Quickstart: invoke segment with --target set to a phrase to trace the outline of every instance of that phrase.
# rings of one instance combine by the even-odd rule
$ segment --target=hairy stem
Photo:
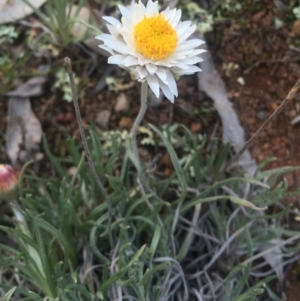
[[[75,86],[73,75],[72,67],[70,58],[66,57],[64,60],[64,65],[66,69],[69,76],[70,83],[72,95],[72,99],[74,104],[76,115],[82,140],[83,146],[88,163],[94,177],[98,186],[102,193],[106,201],[108,209],[109,216],[108,217],[108,225],[109,241],[112,250],[114,247],[114,243],[112,233],[112,226],[111,228],[112,220],[112,207],[110,199],[107,192],[102,183],[98,175],[89,150],[87,141],[82,123],[82,120],[78,102],[78,97]]]
[[[147,101],[148,91],[148,85],[146,81],[142,83],[141,92],[141,103],[140,110],[137,117],[136,118],[130,133],[131,143],[131,149],[138,164],[136,167],[138,171],[139,177],[142,185],[144,186],[145,182],[145,178],[143,172],[142,174],[142,169],[140,161],[140,157],[139,157],[137,144],[136,137],[138,129],[145,115],[148,105]]]
[[[141,94],[141,105],[140,110],[137,117],[136,117],[135,121],[131,130],[131,144],[132,150],[134,154],[137,158],[139,158],[137,146],[136,137],[137,131],[144,117],[148,106],[147,101],[148,86],[146,81],[142,83]]]
[[[133,154],[134,158],[132,158],[133,164],[134,164],[136,168],[138,173],[138,177],[137,181],[140,188],[140,190],[143,196],[147,195],[146,194],[146,190],[150,190],[149,189],[146,184],[146,178],[144,173],[142,167],[138,151],[136,136],[138,129],[145,115],[148,105],[147,101],[148,93],[148,85],[146,81],[142,83],[141,94],[141,103],[140,110],[137,116],[130,133],[131,145],[131,150]],[[147,197],[145,200],[146,204],[151,211],[154,209],[152,205],[149,201]],[[163,225],[159,215],[157,215],[157,219],[160,225]]]

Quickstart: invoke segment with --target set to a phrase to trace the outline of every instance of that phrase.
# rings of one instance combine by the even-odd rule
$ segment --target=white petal
[[[179,36],[178,34],[178,43],[180,43],[188,38],[196,29],[196,25],[193,25],[190,27],[181,35]]]
[[[95,39],[102,40],[102,35],[104,34],[101,34],[97,36],[96,35]]]
[[[187,43],[180,43],[182,44],[178,44],[176,47],[175,51],[173,52],[182,51],[188,49],[189,44]]]
[[[147,64],[152,64],[152,61],[151,60],[144,57],[138,53],[137,52],[138,62],[139,64],[143,66]]]
[[[103,19],[114,26],[122,25],[120,24],[122,23],[118,20],[112,17],[108,16],[101,17],[103,18]]]
[[[147,79],[148,84],[151,89],[157,98],[159,97],[159,83],[157,77],[155,75],[151,75],[149,74],[146,79]]]
[[[146,67],[149,73],[152,75],[156,72],[157,68],[158,67],[152,64],[146,64]]]
[[[145,6],[141,3],[134,5],[134,9],[132,15],[132,26],[134,26],[138,23],[144,18],[146,11],[146,10]]]
[[[144,16],[146,13],[146,8],[142,2],[140,1],[136,4],[135,5],[133,12],[133,16],[136,17],[136,13],[138,12]]]
[[[131,30],[131,24],[132,24],[131,20],[129,20],[124,17],[121,18],[122,26],[122,30]]]
[[[177,62],[176,67],[180,69],[184,69],[184,70],[189,68],[189,67],[185,62],[185,60],[183,60],[182,63],[178,63]]]
[[[124,40],[127,39],[131,41],[135,40],[134,39],[133,34],[133,30],[130,28],[123,27],[123,28],[119,30],[121,34],[122,35]]]
[[[208,51],[204,49],[195,49],[192,54],[193,55],[197,55],[203,53]]]
[[[173,103],[174,103],[174,95],[170,90],[168,86],[169,85],[163,84],[165,83],[160,82],[160,87],[162,90],[165,96]]]
[[[111,34],[112,35],[117,39],[121,38],[120,37],[120,34],[116,27],[109,24],[105,25],[107,26],[108,30]]]
[[[168,7],[163,11],[161,13],[163,14],[164,18],[165,16],[170,10],[170,8]]]
[[[117,41],[115,42],[119,41],[113,36],[109,34],[102,34],[100,35],[95,37],[96,39],[101,40],[105,42],[106,41]]]
[[[187,42],[184,42],[188,44],[188,48],[187,49],[195,48],[205,43],[203,40],[199,39],[193,39],[186,41]]]
[[[177,85],[174,78],[173,74],[171,73],[169,69],[167,69],[166,72],[167,72],[167,76],[168,86],[171,92],[177,97],[178,95]]]
[[[131,21],[131,13],[129,9],[121,5],[118,5],[119,8],[122,15],[127,21],[128,22],[130,23]]]
[[[191,21],[183,21],[185,22],[180,22],[177,26],[176,28],[177,34],[181,34],[183,32],[191,25]]]
[[[124,32],[123,36],[123,40],[127,46],[128,46],[132,49],[135,49],[133,37],[131,35]]]
[[[134,7],[136,4],[135,0],[132,0],[130,8],[130,11],[133,11]]]
[[[170,58],[175,59],[179,59],[181,60],[185,58],[195,51],[192,49],[185,49],[180,51],[178,50],[174,51],[170,57]]]
[[[138,6],[141,8],[142,8],[143,12],[146,13],[146,8],[142,2],[142,1],[139,0]]]
[[[111,64],[119,64],[117,65],[121,64],[121,62],[127,57],[124,55],[113,55],[108,58],[108,63]]]
[[[170,19],[170,23],[173,28],[177,28],[176,27],[178,24],[180,20],[181,16],[181,10],[179,10],[181,9],[177,10],[174,16]]]
[[[152,16],[159,13],[158,7],[158,3],[156,2],[148,1],[146,8],[146,15],[147,17]]]
[[[114,55],[115,54],[113,50],[110,48],[104,45],[99,45],[98,47],[105,50],[111,54]]]
[[[203,61],[203,59],[197,56],[193,56],[189,58],[186,58],[184,61],[186,65],[193,65],[198,63],[202,61]]]
[[[175,64],[178,62],[178,58],[179,56],[181,61],[183,59],[186,57],[182,57],[177,55],[175,56],[176,55],[172,55],[160,62],[160,65],[168,67],[169,66],[177,65]]]
[[[156,72],[156,74],[161,81],[165,82],[166,85],[167,83],[167,74],[165,69],[163,68],[158,68]]]
[[[160,60],[160,65],[165,67],[169,67],[173,65],[173,63],[175,63],[174,57],[169,57],[165,59],[161,61]]]
[[[130,50],[129,50],[128,46],[125,45],[125,44],[121,42],[109,41],[105,41],[106,46],[107,46],[116,51],[117,52],[125,54],[129,54]]]
[[[128,56],[122,61],[122,65],[126,66],[124,67],[129,67],[135,65],[137,65],[138,59],[136,57],[132,56]]]
[[[172,9],[170,10],[166,10],[163,12],[162,13],[165,19],[168,20],[172,19],[174,16],[176,12],[176,9]]]
[[[135,68],[137,72],[138,73],[140,78],[142,79],[146,77],[148,75],[148,71],[147,71],[146,67],[142,66],[138,66]]]
[[[176,67],[173,67],[171,68],[172,72],[173,72],[179,75],[188,74],[192,74],[196,72],[202,71],[199,67],[192,65],[194,66],[191,66],[187,69],[185,69],[183,70]]]

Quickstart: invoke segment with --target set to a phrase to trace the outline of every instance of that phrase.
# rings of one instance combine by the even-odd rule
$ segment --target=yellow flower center
[[[134,40],[135,46],[137,51],[146,58],[151,59],[157,60],[161,60],[167,57],[172,54],[176,47],[178,40],[176,31],[172,27],[162,14],[160,14],[148,18],[144,16],[143,20],[136,24],[134,28]]]

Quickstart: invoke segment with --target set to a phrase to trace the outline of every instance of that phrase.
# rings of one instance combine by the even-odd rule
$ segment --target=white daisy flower
[[[174,77],[176,78],[184,74],[192,74],[202,70],[194,64],[203,61],[198,55],[206,51],[203,49],[196,48],[205,42],[199,39],[186,40],[195,31],[196,26],[191,24],[191,21],[180,22],[181,14],[181,10],[167,8],[159,14],[158,3],[148,0],[146,7],[140,0],[137,4],[134,0],[129,8],[119,5],[120,10],[122,15],[121,22],[112,17],[102,17],[108,22],[107,27],[111,34],[101,34],[95,38],[101,40],[105,43],[99,46],[111,54],[107,62],[111,64],[117,64],[131,73],[132,77],[142,82],[146,81],[157,98],[161,89],[166,97],[172,102],[174,102],[174,96],[178,96],[177,86]]]

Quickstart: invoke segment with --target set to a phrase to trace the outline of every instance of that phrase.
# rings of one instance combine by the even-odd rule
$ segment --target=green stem
[[[142,83],[141,92],[141,103],[140,110],[136,118],[130,133],[131,137],[131,148],[133,153],[139,164],[137,168],[139,173],[139,176],[142,181],[143,184],[144,182],[144,177],[142,173],[140,158],[138,152],[136,137],[138,129],[145,115],[148,105],[147,101],[148,89],[148,85],[146,81]]]
[[[140,110],[137,116],[130,133],[131,146],[132,156],[131,154],[131,159],[137,170],[138,174],[138,183],[140,187],[142,195],[145,196],[147,191],[148,192],[152,190],[148,188],[146,184],[146,177],[144,172],[143,171],[142,166],[138,152],[137,142],[136,139],[136,135],[139,127],[145,115],[148,105],[147,101],[148,93],[148,84],[146,81],[142,83],[141,92],[141,103]],[[152,212],[154,209],[147,197],[145,201],[148,207]],[[158,214],[157,215],[157,219],[160,225],[162,226],[163,224]]]
[[[92,156],[89,150],[87,139],[84,130],[80,110],[78,100],[78,95],[76,91],[75,83],[72,69],[71,58],[65,57],[64,61],[64,65],[66,69],[69,76],[70,84],[75,111],[76,115],[82,140],[83,147],[86,155],[89,166],[98,186],[102,193],[106,201],[109,215],[108,221],[109,241],[112,250],[114,247],[114,242],[113,235],[111,227],[112,221],[112,207],[110,198],[107,191],[101,181],[99,177],[93,161]]]

